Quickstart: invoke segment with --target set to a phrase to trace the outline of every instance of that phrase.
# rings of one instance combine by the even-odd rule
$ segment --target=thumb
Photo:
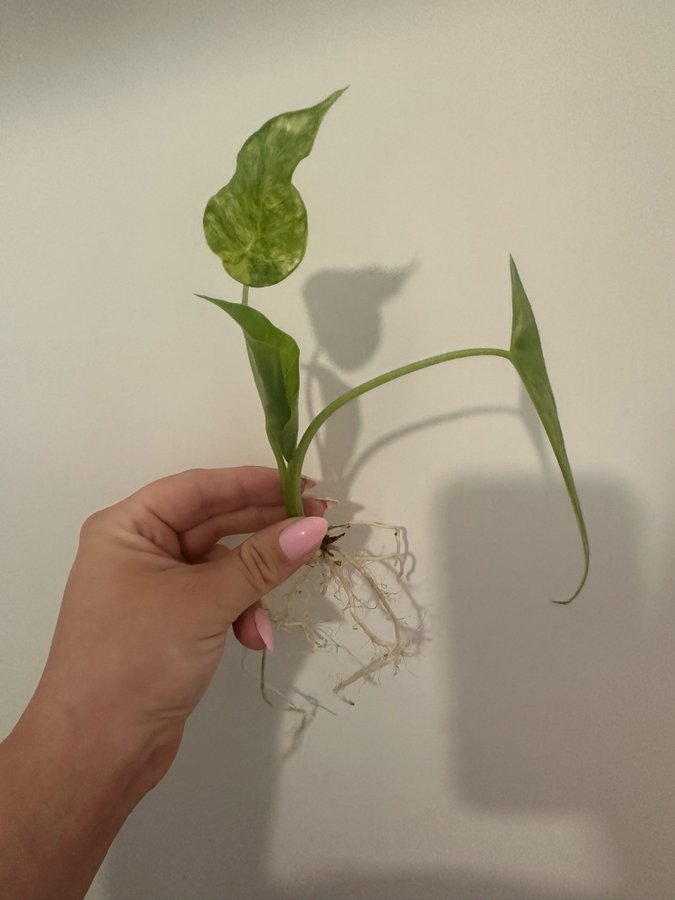
[[[305,517],[285,521],[266,528],[253,535],[225,556],[211,563],[217,576],[218,592],[221,596],[225,588],[224,601],[230,621],[234,621],[242,612],[284,581],[305,563],[322,542],[328,527],[326,519],[319,517]]]

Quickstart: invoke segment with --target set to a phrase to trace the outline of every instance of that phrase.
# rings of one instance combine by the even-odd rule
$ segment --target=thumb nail
[[[254,622],[259,635],[268,650],[272,651],[274,646],[273,631],[270,619],[265,609],[259,606],[254,613]]]
[[[328,526],[327,520],[322,517],[314,517],[310,516],[297,520],[283,530],[279,537],[279,544],[282,551],[289,560],[297,560],[304,556],[312,550],[319,546],[326,533]]]

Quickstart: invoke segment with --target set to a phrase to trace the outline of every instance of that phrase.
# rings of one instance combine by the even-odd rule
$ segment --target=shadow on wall
[[[348,380],[336,372],[335,368],[350,371],[369,362],[381,344],[383,330],[382,307],[399,293],[415,269],[414,263],[389,271],[372,266],[354,270],[323,270],[307,280],[303,292],[310,320],[316,339],[316,347],[309,364],[304,367],[305,401],[311,418],[335,398],[349,390],[364,379]],[[322,490],[326,495],[340,498],[342,519],[352,519],[362,507],[350,500],[352,484],[358,467],[354,458],[361,426],[359,401],[348,404],[331,417],[321,428],[314,441],[319,458],[322,480]]]
[[[449,487],[437,512],[437,534],[444,536],[438,552],[447,560],[441,583],[447,585],[452,671],[447,674],[456,683],[460,706],[451,727],[458,740],[459,770],[454,775],[467,804],[485,810],[585,814],[605,830],[621,876],[619,895],[627,900],[659,900],[673,895],[675,880],[675,656],[672,645],[674,577],[668,572],[659,598],[646,597],[637,560],[639,514],[633,498],[610,481],[582,480],[578,484],[589,528],[593,560],[588,587],[570,607],[546,602],[568,596],[580,566],[563,548],[574,548],[573,518],[557,484],[481,477]],[[662,615],[657,621],[649,617],[656,605]]]
[[[316,338],[317,348],[327,355],[333,364],[346,371],[351,371],[367,363],[381,344],[383,330],[382,307],[400,292],[416,267],[412,263],[405,267],[388,270],[372,266],[360,269],[323,270],[310,277],[306,282],[303,291],[311,324]]]
[[[264,866],[278,764],[276,744],[283,720],[260,702],[255,677],[243,675],[233,641],[218,679],[190,723],[183,749],[170,777],[139,807],[116,843],[111,870],[111,897],[151,900],[416,900],[599,900],[603,897],[656,900],[667,897],[675,878],[675,834],[670,826],[675,802],[675,715],[672,702],[675,669],[667,621],[650,631],[645,624],[636,565],[636,513],[631,499],[609,483],[581,482],[594,551],[593,577],[586,593],[570,607],[557,607],[546,601],[570,588],[574,562],[560,548],[576,549],[569,510],[559,488],[529,480],[486,477],[450,486],[439,506],[439,584],[447,585],[449,629],[450,652],[459,710],[448,726],[459,749],[459,768],[454,779],[467,805],[481,811],[513,812],[515,817],[544,810],[563,819],[571,811],[587,812],[605,830],[624,869],[622,890],[587,894],[465,872],[369,871],[368,847],[364,847],[360,871],[336,870],[332,876],[287,889],[269,883]],[[507,827],[501,814],[483,831],[487,851]],[[672,571],[663,590],[672,590]],[[546,839],[530,850],[536,856]],[[439,797],[439,808],[452,800]]]
[[[549,480],[483,477],[450,485],[435,511],[439,543],[438,604],[448,608],[451,678],[457,687],[460,708],[448,726],[459,749],[459,770],[452,773],[465,803],[479,811],[586,813],[605,828],[624,873],[621,891],[588,895],[469,872],[394,871],[377,868],[364,847],[358,870],[335,869],[333,875],[289,888],[273,885],[265,872],[266,849],[279,769],[279,736],[287,721],[259,701],[255,654],[247,657],[248,674],[242,673],[238,648],[231,640],[217,678],[188,725],[182,750],[168,778],[136,809],[114,846],[107,872],[110,898],[128,900],[449,900],[599,900],[603,897],[656,900],[671,896],[675,877],[675,772],[675,658],[671,643],[675,571],[666,572],[660,598],[665,620],[648,628],[636,559],[638,517],[632,499],[610,482],[581,480],[579,486],[591,534],[594,567],[586,592],[569,608],[546,602],[569,593],[580,564],[572,516],[554,471]],[[354,457],[359,429],[358,403],[347,406],[326,427],[336,429],[320,449],[325,492],[347,498],[358,466],[399,435],[480,411],[455,412],[422,422],[400,422],[400,428]],[[407,272],[383,273],[381,285],[367,269],[360,304],[378,307]],[[308,303],[318,283],[332,296],[358,292],[357,273],[330,273],[308,283]],[[319,361],[319,353],[308,369],[325,402],[350,386]],[[274,682],[283,690],[292,684],[302,661],[302,654],[275,660]],[[378,343],[366,315],[351,358],[365,361]],[[328,304],[311,314],[318,335],[325,333],[331,323]],[[483,410],[524,416],[530,434],[534,430],[522,407]],[[321,797],[307,795],[307,804],[321,804]],[[451,797],[439,797],[439,807],[452,802]],[[341,516],[356,509],[342,503]],[[326,848],[326,868],[330,866],[331,848]]]
[[[241,651],[233,638],[229,638],[224,658],[216,679],[188,723],[179,756],[166,779],[135,809],[113,846],[107,871],[108,890],[111,900],[203,900],[210,898],[268,898],[269,894],[263,869],[268,823],[271,813],[271,784],[275,763],[275,737],[279,721],[261,701],[255,678],[241,671]]]

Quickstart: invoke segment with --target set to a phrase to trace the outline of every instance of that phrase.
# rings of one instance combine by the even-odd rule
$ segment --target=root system
[[[312,649],[329,648],[345,652],[357,662],[354,671],[341,677],[332,690],[345,704],[355,705],[345,692],[359,683],[374,682],[385,669],[390,668],[396,673],[404,660],[416,652],[422,627],[420,610],[412,603],[418,620],[413,627],[394,610],[406,576],[406,563],[410,559],[404,528],[375,521],[356,521],[349,524],[332,526],[314,558],[304,568],[291,588],[282,594],[269,596],[265,602],[271,618],[277,627],[286,631],[301,631]],[[304,709],[268,685],[264,660],[261,672],[261,691],[267,703],[300,716],[295,740],[311,721],[319,705],[315,699],[302,695],[312,709]],[[365,528],[386,536],[392,543],[391,549],[376,553],[364,545],[358,552],[347,548],[352,530]],[[338,626],[317,618],[317,600],[320,596],[328,599],[338,614]],[[352,631],[363,639],[355,652],[348,646],[341,626],[350,622]],[[363,658],[364,646],[368,657]]]

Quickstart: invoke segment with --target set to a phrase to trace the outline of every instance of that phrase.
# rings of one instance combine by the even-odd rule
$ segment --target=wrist
[[[125,734],[110,723],[76,709],[69,709],[67,702],[50,702],[49,693],[39,688],[14,730],[0,746],[0,859],[6,859],[9,870],[0,865],[0,896],[72,898],[84,896],[113,839],[136,804],[158,779],[154,759],[161,744]],[[44,884],[51,884],[54,890],[45,896]]]
[[[168,767],[161,766],[166,746],[174,741],[174,735],[168,727],[146,727],[130,722],[124,706],[102,705],[82,696],[71,697],[63,685],[52,685],[44,677],[9,739],[38,764],[58,773],[65,783],[82,790],[78,792],[94,801],[98,794],[114,793],[119,805],[131,811],[144,795],[156,785]]]

